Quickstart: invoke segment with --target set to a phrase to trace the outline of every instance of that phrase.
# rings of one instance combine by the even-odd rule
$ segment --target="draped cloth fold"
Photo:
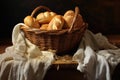
[[[15,26],[12,33],[12,43],[13,45],[9,47],[6,48],[5,53],[1,54],[0,55],[0,80],[43,80],[45,74],[47,70],[51,64],[54,60],[54,53],[46,51],[40,51],[40,50],[37,46],[33,44],[28,40],[25,38],[24,34],[20,29],[21,26],[23,25],[27,27],[25,24],[21,23],[20,23],[16,25]]]
[[[73,56],[73,60],[77,61],[78,62],[78,66],[77,68],[80,72],[84,72],[86,75],[87,80],[111,80],[111,75],[113,71],[117,65],[119,62],[120,64],[120,49],[116,46],[111,44],[105,36],[100,33],[95,34],[94,35],[91,31],[87,30],[86,31],[81,42],[77,51],[76,52]]]

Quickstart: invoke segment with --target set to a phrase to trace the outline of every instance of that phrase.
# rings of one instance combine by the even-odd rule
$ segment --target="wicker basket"
[[[81,27],[79,27],[79,21],[75,20],[77,19],[77,16],[79,12],[79,8],[77,7],[75,7],[75,16],[73,20],[72,25],[70,28],[70,29],[55,30],[51,31],[35,30],[31,29],[23,28],[22,29],[25,34],[25,37],[29,39],[27,40],[29,40],[34,44],[38,46],[41,50],[55,50],[57,55],[69,54],[73,53],[70,51],[74,51],[78,46],[85,31],[87,27],[87,23]],[[41,9],[45,9],[46,10],[51,11],[50,9],[44,6],[38,6],[38,7],[34,9],[31,15],[33,16],[35,13],[37,11]]]

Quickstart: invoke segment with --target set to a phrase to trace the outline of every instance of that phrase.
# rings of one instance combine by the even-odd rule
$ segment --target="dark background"
[[[80,10],[80,12],[82,15],[85,21],[89,24],[88,29],[95,33],[100,32],[106,35],[111,34],[120,34],[120,1],[118,0],[84,0],[4,0],[0,2],[1,9],[0,16],[0,28],[1,26],[0,33],[0,39],[7,38],[11,38],[12,32],[13,27],[18,23],[23,22],[24,17],[31,14],[32,10],[37,7],[37,6],[42,5],[49,7],[51,10],[57,12],[55,13],[63,14],[66,10],[70,9],[74,9],[75,6],[79,6]]]
[[[79,6],[80,10],[81,13],[85,21],[89,24],[88,29],[89,29],[93,32],[96,33],[100,32],[104,34],[105,35],[119,35],[120,33],[120,0],[1,0],[0,3],[0,40],[3,39],[10,40],[11,38],[13,27],[18,23],[24,22],[23,21],[24,17],[31,14],[32,10],[37,7],[37,6],[42,5],[49,7],[49,8],[57,13],[62,14],[67,10],[70,9],[74,9],[75,6]],[[114,79],[112,80],[120,80],[119,76],[120,72],[120,67],[117,67],[115,70],[113,77]]]

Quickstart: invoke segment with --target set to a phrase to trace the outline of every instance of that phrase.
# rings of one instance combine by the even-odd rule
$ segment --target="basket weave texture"
[[[22,29],[24,33],[26,38],[32,42],[33,44],[37,45],[40,49],[41,50],[53,50],[57,51],[55,53],[59,55],[68,54],[72,53],[69,51],[72,51],[76,49],[80,42],[85,31],[87,27],[87,23],[86,22],[83,26],[79,27],[79,21],[77,20],[77,16],[79,13],[79,8],[77,7],[75,7],[75,14],[72,24],[73,25],[69,28],[71,29],[66,29],[49,31],[35,30],[31,29],[23,28]],[[32,15],[36,12],[34,11],[36,10],[40,10],[41,8],[46,9],[50,11],[49,8],[42,6],[37,7],[35,10],[33,10],[33,11],[31,15]]]

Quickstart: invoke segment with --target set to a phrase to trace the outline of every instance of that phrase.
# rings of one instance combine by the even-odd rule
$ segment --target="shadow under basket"
[[[72,55],[72,54],[76,49],[77,51],[77,48],[79,44],[86,29],[88,25],[86,22],[83,26],[80,26],[79,28],[79,21],[76,20],[79,10],[78,6],[76,9],[75,7],[75,13],[76,15],[74,19],[73,20],[72,27],[70,29],[54,30],[50,31],[44,30],[45,31],[37,29],[26,28],[22,28],[22,29],[24,33],[26,38],[32,43],[36,45],[41,49],[39,50],[55,50],[55,52],[57,55],[61,55],[68,54]]]

